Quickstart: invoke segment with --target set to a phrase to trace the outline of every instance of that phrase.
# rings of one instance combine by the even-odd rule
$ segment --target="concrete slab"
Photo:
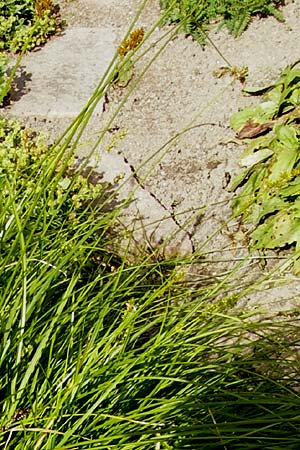
[[[100,152],[96,158],[89,158],[89,165],[94,168],[95,172],[101,174],[103,181],[110,183],[114,188],[118,199],[121,203],[128,202],[127,206],[124,210],[124,214],[120,217],[120,221],[126,231],[125,236],[129,236],[129,240],[120,234],[121,244],[125,249],[129,244],[132,252],[136,254],[145,254],[145,250],[155,250],[157,254],[166,257],[170,257],[178,255],[185,256],[190,255],[193,251],[193,245],[190,237],[186,230],[180,227],[169,211],[142,186],[133,175],[131,167],[114,148],[108,152]]]
[[[52,39],[47,45],[38,51],[25,55],[22,64],[26,73],[31,74],[31,80],[27,85],[29,92],[18,101],[11,105],[11,113],[16,116],[32,116],[50,118],[68,117],[73,118],[77,116],[93,92],[114,54],[116,46],[116,36],[113,28],[108,26],[99,28],[83,28],[79,27],[66,29],[63,35]],[[98,111],[102,111],[102,103],[99,101]]]

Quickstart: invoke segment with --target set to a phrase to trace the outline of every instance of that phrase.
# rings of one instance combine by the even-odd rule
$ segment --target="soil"
[[[231,212],[230,202],[232,195],[229,189],[230,180],[241,170],[238,163],[243,146],[233,143],[235,136],[229,125],[230,116],[241,108],[259,100],[243,95],[241,83],[227,75],[218,79],[212,74],[216,69],[227,65],[228,60],[232,66],[248,66],[247,86],[264,86],[275,80],[286,65],[300,59],[299,34],[300,1],[287,1],[282,10],[286,20],[283,24],[274,18],[255,18],[240,38],[236,39],[224,29],[217,32],[213,26],[209,36],[211,42],[204,49],[191,38],[182,34],[175,34],[138,82],[139,74],[160,47],[150,48],[148,53],[135,64],[133,79],[125,88],[117,88],[108,93],[101,123],[105,123],[115,110],[120,101],[130,92],[132,85],[138,83],[111,126],[115,130],[126,130],[126,137],[116,143],[116,149],[136,171],[144,187],[177,221],[188,234],[201,264],[196,268],[197,276],[201,279],[204,256],[215,261],[210,267],[210,273],[218,276],[231,268],[234,261],[247,257],[246,237],[237,220],[228,222]],[[239,303],[241,307],[263,308],[267,313],[300,308],[299,283],[297,278],[285,270],[273,276],[272,271],[277,264],[278,254],[263,270],[254,257],[246,262],[237,274],[240,279],[240,286],[250,278],[253,282],[263,274],[267,281]],[[114,27],[121,42],[140,2],[136,0],[60,0],[59,4],[62,16],[70,27],[98,27],[109,25]],[[159,1],[149,0],[135,27],[143,27],[147,33],[160,15]],[[148,42],[160,41],[160,45],[166,43],[165,33],[173,31],[171,27],[157,27]],[[61,132],[61,124],[51,125],[51,133],[55,135]],[[270,287],[267,295],[261,288]],[[187,132],[178,133],[192,126]]]

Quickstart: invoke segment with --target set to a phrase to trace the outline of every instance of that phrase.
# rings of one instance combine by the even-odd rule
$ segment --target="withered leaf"
[[[236,137],[239,139],[253,138],[271,129],[272,129],[273,126],[275,122],[274,120],[266,122],[262,124],[255,123],[250,120],[248,120],[242,128],[237,134]]]

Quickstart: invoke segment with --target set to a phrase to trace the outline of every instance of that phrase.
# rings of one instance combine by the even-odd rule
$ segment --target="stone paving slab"
[[[112,26],[97,28],[67,28],[62,35],[54,38],[40,50],[25,55],[22,61],[24,71],[31,76],[31,80],[26,86],[30,90],[20,100],[12,104],[10,109],[12,114],[18,117],[29,116],[52,118],[68,117],[73,118],[78,115],[90,97],[106,69],[114,54],[116,46],[116,35]],[[102,104],[100,100],[96,112],[102,111]]]

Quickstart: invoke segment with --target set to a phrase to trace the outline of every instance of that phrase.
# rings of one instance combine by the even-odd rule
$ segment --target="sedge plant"
[[[22,450],[79,449],[153,450],[168,449],[296,449],[298,442],[300,396],[298,392],[299,361],[293,357],[299,346],[299,328],[292,317],[277,323],[250,320],[246,314],[229,312],[233,295],[227,291],[230,282],[213,280],[192,290],[185,284],[184,273],[175,260],[161,260],[146,253],[142,259],[130,262],[126,254],[115,251],[114,239],[123,205],[108,207],[115,193],[107,195],[108,186],[93,184],[91,175],[84,177],[77,169],[74,154],[97,103],[114,80],[118,69],[117,56],[82,112],[55,144],[49,148],[40,134],[34,134],[17,123],[0,119],[1,194],[0,223],[0,365],[0,446],[4,449]],[[144,0],[136,16],[136,21],[145,4]]]

